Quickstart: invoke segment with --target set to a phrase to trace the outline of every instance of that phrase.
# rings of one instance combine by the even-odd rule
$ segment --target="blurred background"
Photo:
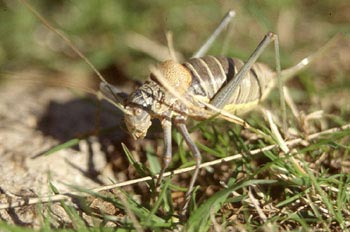
[[[227,30],[223,32],[210,49],[209,54],[237,57],[246,60],[267,32],[271,31],[279,34],[282,69],[296,64],[303,58],[314,53],[336,34],[343,34],[337,45],[288,84],[292,90],[293,99],[301,106],[300,110],[310,111],[322,109],[328,112],[340,115],[341,121],[350,117],[350,110],[347,102],[350,85],[349,75],[350,71],[350,4],[348,0],[308,0],[261,1],[240,0],[196,1],[128,0],[86,0],[82,1],[70,0],[51,1],[47,0],[25,1],[53,26],[72,40],[74,45],[82,52],[108,81],[129,92],[148,77],[149,66],[169,58],[165,33],[172,31],[175,50],[181,53],[184,59],[189,58],[205,41],[226,13],[231,9],[236,10],[236,16]],[[0,98],[4,101],[1,105],[3,118],[16,117],[8,121],[21,125],[23,118],[32,118],[32,127],[37,128],[54,137],[64,141],[93,129],[94,125],[95,105],[87,111],[85,102],[81,108],[76,102],[82,90],[93,92],[98,88],[99,80],[96,74],[56,33],[49,29],[29,10],[24,1],[2,0],[0,4],[0,81],[0,87],[4,86]],[[273,46],[269,46],[259,60],[275,68],[275,60]],[[280,109],[276,90],[266,102],[269,108]],[[73,94],[72,104],[68,104],[62,87],[70,87]],[[49,85],[59,87],[53,92],[44,92]],[[113,119],[105,120],[114,122],[116,117],[107,113]],[[33,89],[27,87],[28,83]]]
[[[103,74],[114,79],[136,79],[143,80],[147,77],[149,65],[157,62],[158,49],[149,45],[147,39],[166,46],[165,32],[173,31],[175,49],[188,58],[206,39],[229,9],[234,9],[237,14],[231,26],[231,32],[224,33],[216,42],[209,53],[217,55],[222,54],[246,59],[268,30],[278,34],[280,38],[282,68],[290,66],[304,56],[309,55],[337,33],[342,32],[349,36],[350,28],[350,3],[346,0],[318,0],[252,1],[248,0],[188,1],[183,0],[171,1],[155,0],[151,1],[141,0],[106,0],[102,1],[92,0],[79,1],[69,0],[49,1],[45,0],[28,1],[30,5],[57,28],[65,33],[74,43]],[[0,64],[1,76],[25,70],[39,70],[45,73],[45,78],[58,73],[73,79],[77,76],[94,76],[92,70],[54,33],[43,25],[20,1],[2,0],[0,4]],[[273,49],[268,49],[260,59],[274,67]],[[147,46],[155,55],[144,53],[138,46]]]
[[[248,0],[178,0],[174,1],[152,0],[28,0],[29,4],[57,29],[67,35],[79,49],[109,81],[128,91],[147,78],[149,71],[149,66],[167,58],[166,32],[173,32],[174,48],[188,59],[204,42],[230,8],[236,11],[236,16],[229,28],[217,39],[208,53],[214,55],[223,55],[236,57],[246,60],[267,32],[272,31],[279,35],[282,68],[290,67],[305,57],[312,54],[338,33],[344,34],[335,47],[287,84],[300,111],[306,114],[321,110],[326,113],[304,133],[318,131],[349,123],[350,113],[350,0],[285,0],[281,1],[261,0],[256,1]],[[99,80],[96,74],[65,42],[43,24],[25,5],[22,1],[0,0],[0,177],[1,189],[14,193],[26,188],[42,195],[47,191],[47,168],[53,179],[79,186],[92,187],[107,183],[115,179],[119,181],[134,179],[138,176],[126,157],[121,145],[122,141],[142,163],[152,167],[146,160],[156,160],[162,153],[162,131],[159,125],[152,126],[149,135],[140,142],[132,141],[125,131],[122,114],[109,105],[103,104],[102,114],[95,98],[82,96],[79,90],[89,88],[97,89]],[[235,126],[226,122],[208,120],[201,133],[196,132],[191,134],[199,142],[226,155],[237,153],[235,141],[221,132]],[[174,167],[178,167],[184,163],[182,156],[193,162],[191,158],[186,156],[179,134],[174,131]],[[278,117],[280,113],[278,94],[275,90],[264,104]],[[245,118],[252,125],[259,128],[269,125],[258,111]],[[274,46],[269,46],[259,60],[275,68]],[[206,175],[201,183],[214,186],[214,190],[222,188],[218,185],[222,178],[217,174],[210,183]],[[59,148],[61,155],[49,156],[40,156],[58,144],[65,144]],[[249,132],[241,138],[254,146],[260,143]],[[139,189],[135,187],[140,196],[148,198],[149,189],[144,186]],[[225,173],[236,169],[218,167],[214,173]],[[99,125],[103,134],[91,142],[90,135],[96,135]],[[213,159],[213,152],[204,152],[203,161]],[[179,182],[183,186],[189,183],[190,175],[185,176]],[[92,156],[90,147],[98,151],[103,150],[103,155]],[[71,150],[66,147],[87,147],[84,142],[91,144],[89,148]],[[90,162],[95,157],[99,162]],[[51,84],[58,88],[47,88]],[[73,87],[69,91],[62,87]],[[92,163],[99,165],[91,168]],[[216,133],[205,133],[212,130]]]

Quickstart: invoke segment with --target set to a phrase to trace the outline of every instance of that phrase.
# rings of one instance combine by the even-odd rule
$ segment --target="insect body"
[[[171,128],[173,123],[183,136],[196,161],[196,167],[187,191],[183,214],[186,211],[194,184],[197,177],[201,160],[200,152],[190,136],[185,124],[186,118],[203,119],[213,116],[219,112],[219,116],[225,116],[225,112],[232,113],[239,113],[249,110],[265,98],[278,81],[286,80],[305,67],[329,47],[331,42],[312,55],[304,59],[295,66],[280,72],[279,63],[278,43],[277,36],[272,33],[266,35],[246,62],[234,58],[203,56],[214,40],[235,14],[234,11],[229,11],[220,24],[207,41],[195,54],[193,58],[183,64],[170,60],[164,62],[151,72],[149,80],[131,94],[124,93],[114,86],[110,85],[89,61],[72,43],[66,36],[53,27],[25,1],[22,2],[50,29],[58,35],[94,70],[101,80],[100,90],[105,98],[124,112],[126,125],[133,138],[138,139],[145,136],[153,118],[158,118],[163,126],[165,147],[163,167],[159,175],[157,186],[162,179],[164,171],[170,162],[172,153],[171,138]],[[255,62],[266,47],[273,40],[275,44],[277,73],[274,72],[264,64]],[[246,125],[243,120],[234,118],[236,122],[242,125]]]
[[[158,67],[163,77],[168,83],[176,88],[178,94],[183,96],[194,105],[198,105],[205,108],[205,105],[198,104],[197,99],[209,103],[213,98],[227,82],[233,79],[244,64],[241,60],[233,58],[209,56],[199,58],[192,58],[187,62],[180,64],[170,60],[164,62]],[[150,118],[156,118],[160,119],[181,117],[184,118],[189,114],[189,116],[198,119],[207,117],[204,115],[188,113],[192,110],[186,108],[177,98],[166,92],[157,80],[154,74],[151,74],[150,79],[134,92],[129,97],[126,101],[126,108],[125,122],[130,133],[134,139],[143,138],[146,134],[148,129],[151,125]],[[228,104],[223,109],[228,112],[233,113],[241,113],[252,108],[267,96],[271,89],[276,83],[275,79],[276,75],[269,67],[261,63],[255,63],[250,71],[241,82],[237,89],[233,92]],[[102,91],[106,93],[106,88],[102,86]]]
[[[165,152],[164,157],[163,168],[158,179],[158,185],[164,172],[171,160],[171,130],[172,122],[179,129],[195,158],[196,162],[196,168],[186,195],[186,201],[184,209],[186,210],[190,194],[193,188],[198,172],[201,160],[201,156],[197,147],[190,137],[185,124],[185,120],[189,117],[197,119],[201,119],[209,117],[206,113],[206,103],[212,103],[227,85],[237,85],[235,89],[229,94],[229,96],[219,100],[219,105],[224,111],[235,112],[241,110],[247,110],[255,105],[267,95],[276,82],[274,80],[276,76],[267,66],[259,63],[254,63],[258,56],[255,51],[252,58],[246,64],[239,59],[223,57],[207,56],[199,58],[193,58],[182,64],[169,60],[162,63],[150,74],[150,79],[121,102],[118,100],[125,114],[125,122],[128,129],[134,139],[143,138],[146,134],[148,129],[151,125],[151,118],[158,118],[161,122],[164,132]],[[103,82],[100,89],[105,96],[109,96],[112,89],[115,95],[121,94],[118,90]],[[271,33],[264,38],[262,47],[260,44],[258,48],[259,53],[275,35]],[[175,90],[175,94],[165,90],[170,87]],[[242,69],[244,72],[242,76]]]
[[[286,80],[302,69],[312,61],[331,44],[330,42],[314,54],[304,59],[296,65],[286,70],[274,72],[265,64],[255,62],[259,55],[270,42],[278,38],[273,34],[268,33],[247,61],[247,63],[235,58],[208,56],[193,58],[182,64],[169,60],[162,63],[151,72],[149,80],[126,98],[122,99],[115,97],[123,93],[120,90],[102,81],[100,87],[101,91],[107,98],[118,104],[125,114],[125,123],[132,137],[136,139],[144,137],[151,124],[151,119],[156,118],[160,120],[164,131],[165,152],[163,166],[158,178],[158,185],[164,172],[171,160],[171,127],[173,123],[183,136],[196,161],[196,168],[191,180],[186,196],[186,202],[184,208],[185,213],[188,205],[191,192],[198,174],[201,157],[199,150],[190,137],[185,124],[186,118],[204,119],[214,115],[217,111],[213,111],[208,106],[221,109],[225,112],[234,113],[240,113],[250,110],[266,97],[278,81]]]

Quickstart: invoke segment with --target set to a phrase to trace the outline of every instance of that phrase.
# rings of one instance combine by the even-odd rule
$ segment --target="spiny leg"
[[[173,38],[173,33],[170,31],[169,30],[166,34],[167,45],[168,47],[169,55],[171,59],[177,62],[179,62],[179,58],[176,56],[176,52],[174,47]]]
[[[332,37],[329,41],[316,51],[312,54],[304,58],[299,62],[295,65],[291,67],[286,69],[281,72],[282,80],[284,82],[288,81],[290,79],[302,70],[304,69],[312,63],[316,61],[320,58],[325,56],[330,50],[332,48],[338,44],[343,37],[341,33],[339,33]]]
[[[283,83],[279,83],[277,84],[281,85],[302,70],[306,68],[310,63],[314,62],[321,57],[327,52],[335,45],[340,41],[338,40],[342,38],[340,34],[337,34],[332,38],[324,45],[319,49],[317,51],[301,60],[300,62],[293,66],[280,72],[281,74],[279,78],[278,76],[278,80]],[[303,127],[301,124],[300,118],[292,100],[288,95],[288,91],[285,91],[281,94],[280,92],[281,100],[281,101],[286,102],[294,115],[297,119],[301,129]],[[284,114],[283,117],[287,117],[285,115],[286,110],[283,109],[284,106],[282,104],[282,110],[284,110]],[[278,68],[277,69],[277,75],[279,75]],[[289,134],[285,134],[286,138]],[[285,122],[285,128],[287,124]],[[285,89],[286,90],[284,86],[283,89]]]
[[[279,40],[277,35],[275,35],[274,43],[276,68],[277,78],[279,93],[280,99],[280,103],[282,110],[282,127],[283,133],[285,137],[288,137],[287,132],[287,122],[286,107],[284,95],[283,90],[283,81],[281,75],[280,55],[279,48]]]
[[[195,58],[201,57],[206,54],[206,53],[213,43],[218,36],[223,30],[230,22],[235,15],[236,14],[235,11],[231,10],[224,16],[224,17],[217,28],[214,31],[203,45],[194,53],[192,57]]]
[[[161,121],[162,129],[163,127],[164,143],[165,149],[164,153],[163,158],[162,168],[159,174],[156,184],[156,188],[158,189],[163,178],[164,173],[167,168],[168,167],[172,157],[172,141],[171,132],[172,124],[170,119],[166,118]]]
[[[270,42],[276,38],[276,35],[270,32],[269,32],[263,39],[247,61],[239,71],[234,78],[229,81],[215,96],[211,101],[210,103],[216,107],[220,109],[224,108],[229,102],[232,95],[237,88],[241,83],[243,79],[247,74],[250,70],[253,65],[264,50]]]
[[[275,33],[268,32],[255,50],[241,69],[240,69],[235,78],[234,78],[219,91],[214,98],[210,103],[211,104],[220,109],[224,108],[229,102],[232,95],[237,88],[241,83],[244,77],[245,77],[264,50],[272,41],[274,41],[275,49],[276,65],[278,84],[280,96],[280,103],[282,108],[283,120],[283,131],[285,135],[287,130],[286,119],[286,110],[283,92],[283,86],[281,75],[281,71],[279,49],[279,44],[278,37]]]
[[[185,141],[193,155],[196,163],[196,166],[193,174],[187,191],[185,197],[185,203],[182,209],[181,215],[184,216],[186,215],[188,206],[189,204],[194,185],[198,175],[201,162],[201,155],[199,150],[191,138],[184,121],[183,119],[182,119],[174,121],[177,128],[182,135]]]

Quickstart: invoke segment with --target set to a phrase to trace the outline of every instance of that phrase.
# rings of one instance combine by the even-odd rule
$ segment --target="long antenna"
[[[94,71],[102,82],[106,84],[105,89],[109,90],[110,94],[111,95],[112,95],[114,99],[112,99],[109,97],[105,96],[105,99],[109,101],[110,102],[115,102],[111,104],[117,105],[117,107],[125,113],[127,113],[124,108],[124,106],[119,100],[120,98],[116,95],[111,87],[111,86],[102,75],[90,61],[74,44],[71,39],[70,39],[62,32],[58,30],[53,26],[37,11],[25,0],[19,0],[48,28],[49,29],[56,33],[61,39],[65,41],[68,46],[82,59],[86,62],[90,68]]]
[[[200,47],[198,51],[194,53],[192,57],[195,58],[197,58],[203,56],[208,50],[211,46],[215,40],[226,26],[230,23],[233,17],[235,17],[236,14],[234,10],[230,10],[224,17],[217,28],[214,31],[204,44]]]
[[[25,0],[19,0],[42,22],[47,28],[48,28],[56,33],[60,38],[64,40],[67,44],[78,56],[84,60],[97,75],[100,79],[102,81],[106,83],[108,83],[102,75],[89,60],[74,44],[71,39],[70,39],[62,32],[58,30],[53,26],[37,11]]]

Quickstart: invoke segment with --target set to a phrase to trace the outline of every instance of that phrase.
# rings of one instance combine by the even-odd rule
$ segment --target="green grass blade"
[[[238,183],[226,189],[220,191],[216,193],[206,201],[202,204],[193,212],[191,214],[186,227],[186,231],[207,231],[210,224],[210,214],[215,214],[220,208],[232,191],[236,191],[237,190],[251,185],[268,184],[272,184],[278,182],[274,180],[251,180],[240,184]]]
[[[155,153],[151,152],[147,151],[149,152],[146,152],[147,159],[149,163],[149,168],[153,174],[156,174],[160,172],[161,168],[161,164],[159,160],[159,159]]]
[[[68,140],[68,141],[58,145],[50,149],[42,154],[42,155],[47,156],[57,152],[64,149],[70,148],[74,146],[79,144],[80,140],[81,139],[75,138],[74,139]]]
[[[129,150],[124,143],[122,143],[122,147],[131,165],[133,165],[140,176],[147,176],[151,174],[150,170],[144,165],[141,163],[135,160],[132,154]]]

